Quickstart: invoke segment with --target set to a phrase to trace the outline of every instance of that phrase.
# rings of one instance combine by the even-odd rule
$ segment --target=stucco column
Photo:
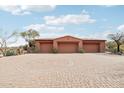
[[[82,43],[82,47],[84,50],[83,44],[83,40]]]
[[[53,48],[58,49],[58,45],[57,41],[53,41]]]
[[[105,52],[105,42],[100,42],[100,52]]]
[[[82,41],[79,41],[78,45],[79,49],[82,49],[83,48]]]

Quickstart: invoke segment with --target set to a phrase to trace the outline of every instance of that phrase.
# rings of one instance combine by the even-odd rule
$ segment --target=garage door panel
[[[95,43],[96,44],[92,43],[94,44],[89,43],[85,43],[87,44],[84,44],[84,51],[88,53],[95,53],[99,52],[99,44]]]
[[[51,43],[41,43],[40,46],[42,54],[43,53],[52,53],[53,44]]]
[[[78,49],[78,44],[76,43],[59,43],[59,50],[58,48],[59,53],[76,53]]]

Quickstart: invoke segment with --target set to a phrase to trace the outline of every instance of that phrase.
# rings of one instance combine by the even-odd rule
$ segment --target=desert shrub
[[[23,50],[27,52],[28,53],[34,53],[38,52],[37,47],[35,45],[35,41],[29,41],[28,43],[30,44],[22,46]]]
[[[38,51],[37,45],[36,47],[35,45],[35,41],[33,40],[34,41],[29,41],[29,46],[27,46],[27,52],[30,53],[37,53]]]
[[[108,48],[112,48],[117,46],[115,42],[111,41],[110,41],[106,43],[106,45]]]
[[[19,55],[21,54],[21,52],[19,48],[16,50],[16,54]]]
[[[6,52],[6,56],[11,56],[16,55],[16,54],[14,50],[7,50]]]
[[[53,48],[52,51],[54,53],[58,53],[58,50],[55,48]]]
[[[124,53],[124,44],[120,46],[121,51]]]
[[[117,53],[117,46],[115,42],[111,41],[110,41],[106,43],[106,50],[109,52],[113,53]]]
[[[118,53],[117,48],[117,44],[114,42],[110,41],[106,43],[106,50],[110,52],[115,54],[120,54],[124,53],[124,45],[123,43],[120,47],[120,52]]]
[[[32,47],[28,47],[27,49],[27,53],[38,53],[38,51],[37,47],[33,46]]]
[[[18,55],[25,54],[22,52],[24,52],[23,48],[19,47],[21,48],[17,48],[16,50],[16,54]]]
[[[29,43],[29,47],[35,47],[35,42],[36,41],[32,40],[27,43]]]
[[[109,52],[116,54],[120,54],[124,53],[124,50],[122,49],[121,48],[119,53],[117,50],[117,47],[113,47],[115,48],[111,48],[110,47]]]
[[[79,51],[79,53],[84,53],[84,49],[82,48],[80,48]]]
[[[25,46],[22,46],[24,50],[27,50],[28,49],[28,45],[23,45]]]
[[[32,47],[30,47],[31,53],[36,53],[37,52],[37,48],[34,46]]]
[[[111,48],[107,50],[112,53],[117,53],[117,48],[115,47],[116,48]]]

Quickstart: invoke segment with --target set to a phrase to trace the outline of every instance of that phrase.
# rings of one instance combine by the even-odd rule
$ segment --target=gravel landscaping
[[[123,88],[124,86],[124,56],[114,55],[107,55],[100,53],[88,53],[80,54],[76,53],[78,54],[28,54],[17,56],[6,57],[0,58],[0,87],[10,87],[15,88],[13,87],[22,88],[40,88],[44,87],[55,88],[87,88],[112,88]]]

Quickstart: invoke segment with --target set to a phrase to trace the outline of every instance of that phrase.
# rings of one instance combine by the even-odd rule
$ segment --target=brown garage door
[[[53,44],[51,43],[41,43],[40,46],[42,54],[43,53],[52,53]]]
[[[58,51],[60,53],[76,53],[78,50],[78,43],[65,42],[61,42],[60,44],[59,42]]]
[[[86,43],[82,46],[84,47],[84,51],[88,53],[95,53],[99,52],[99,44],[95,43],[96,44],[92,43]]]

